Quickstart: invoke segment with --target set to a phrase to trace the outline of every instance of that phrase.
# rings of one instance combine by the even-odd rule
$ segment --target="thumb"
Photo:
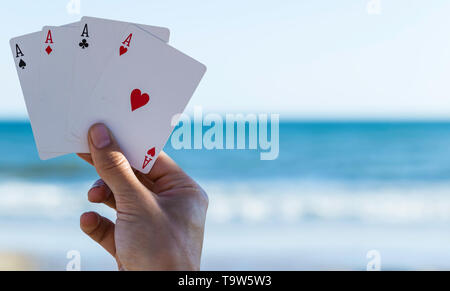
[[[141,187],[141,184],[135,175],[129,163],[121,151],[119,146],[110,132],[104,124],[94,124],[89,131],[89,145],[92,158],[95,167],[99,175],[116,196],[122,193],[135,193],[137,189]],[[120,200],[120,197],[116,197],[116,200]]]

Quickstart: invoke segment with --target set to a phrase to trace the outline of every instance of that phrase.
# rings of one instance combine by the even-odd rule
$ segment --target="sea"
[[[202,270],[365,270],[371,268],[389,270],[450,270],[450,121],[306,121],[281,120],[279,127],[279,157],[274,160],[261,160],[261,151],[248,149],[237,150],[175,149],[169,141],[164,150],[207,191],[210,200],[205,235]],[[65,270],[71,260],[70,251],[75,250],[81,254],[81,268],[85,270],[114,270],[116,266],[113,259],[79,230],[79,217],[83,212],[94,210],[114,220],[114,212],[106,206],[90,204],[87,200],[87,191],[98,176],[93,168],[73,154],[42,162],[38,157],[29,121],[0,121],[0,253],[19,254],[27,259],[29,268],[45,270]]]

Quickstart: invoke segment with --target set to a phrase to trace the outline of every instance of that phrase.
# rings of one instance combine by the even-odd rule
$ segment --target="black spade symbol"
[[[79,46],[83,49],[87,48],[89,45],[86,40],[87,39],[83,39],[79,44]]]
[[[26,64],[23,60],[22,58],[19,63],[19,67],[22,69],[24,69],[26,66]]]

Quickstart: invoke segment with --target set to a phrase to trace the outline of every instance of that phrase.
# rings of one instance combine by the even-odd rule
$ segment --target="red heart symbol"
[[[120,56],[126,53],[127,52],[127,48],[123,46],[121,46],[120,49]]]
[[[143,94],[142,95],[141,90],[137,89],[134,89],[131,93],[131,107],[132,111],[133,111],[141,107],[146,105],[149,101],[149,95],[145,93]]]
[[[147,154],[151,156],[152,157],[156,156],[155,155],[155,147],[151,148],[150,150],[148,150]]]

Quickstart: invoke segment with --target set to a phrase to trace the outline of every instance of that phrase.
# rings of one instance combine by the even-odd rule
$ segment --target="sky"
[[[92,16],[167,27],[171,30],[171,45],[207,65],[208,71],[188,106],[188,112],[195,106],[202,106],[204,112],[230,113],[236,112],[279,113],[281,117],[308,118],[421,118],[450,118],[450,8],[450,0],[285,0],[281,1],[255,0],[167,0],[163,1],[143,0],[81,0],[80,14],[69,14],[65,7],[70,0],[2,1],[0,12],[0,76],[2,91],[0,98],[0,118],[26,118],[26,111],[9,46],[9,38],[40,30],[45,25],[59,25],[76,21],[82,16]],[[367,3],[376,1],[381,4],[380,9],[375,9]]]

